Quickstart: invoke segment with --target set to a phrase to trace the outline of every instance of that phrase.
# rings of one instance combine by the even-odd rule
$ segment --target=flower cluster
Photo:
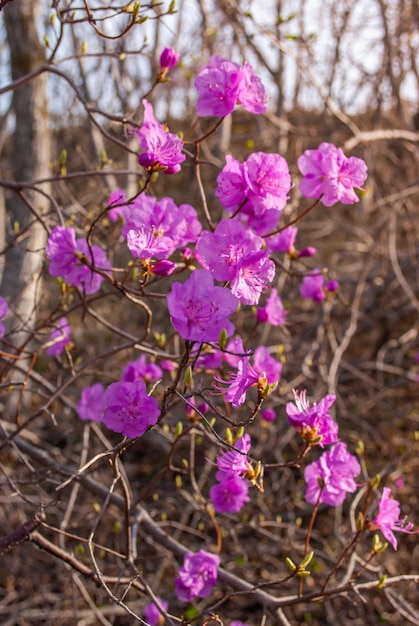
[[[265,234],[275,227],[286,203],[291,187],[291,178],[286,160],[278,154],[270,154],[262,152],[257,152],[250,155],[245,162],[241,163],[230,155],[226,155],[226,164],[217,177],[217,185],[215,194],[223,207],[230,213],[235,213],[240,207],[240,217],[247,220],[247,224],[253,228],[258,234]]]
[[[206,598],[211,592],[213,587],[217,584],[218,570],[220,563],[220,559],[217,555],[209,553],[201,549],[198,553],[190,553],[185,554],[183,566],[179,570],[179,574],[175,581],[175,589],[178,599],[183,602],[188,602],[195,598]]]
[[[205,268],[209,270],[214,278],[219,281],[228,281],[233,294],[244,304],[256,304],[259,300],[261,294],[269,282],[273,280],[275,273],[274,263],[268,258],[268,254],[262,248],[263,240],[236,220],[225,219],[220,222],[213,233],[206,231],[201,234],[196,247],[195,256]]]
[[[185,340],[204,342],[218,341],[221,331],[225,330],[228,336],[234,332],[234,325],[227,318],[236,310],[238,302],[235,296],[226,288],[214,286],[211,274],[208,270],[195,270],[190,276],[186,282],[182,284],[177,282],[172,285],[172,290],[167,296],[167,303],[173,326]]]
[[[174,174],[180,171],[180,164],[185,160],[186,156],[182,153],[183,147],[183,141],[176,135],[169,132],[155,119],[152,105],[144,98],[142,102],[144,109],[144,120],[141,128],[133,131],[137,135],[139,142],[139,147],[142,152],[139,156],[139,164],[146,169],[151,171],[160,170],[167,174]]]
[[[216,478],[219,482],[210,488],[210,497],[216,512],[221,514],[228,513],[236,513],[240,511],[245,502],[249,501],[248,491],[249,489],[248,481],[243,478],[251,468],[247,458],[247,454],[250,448],[251,440],[249,435],[245,434],[236,441],[233,449],[229,450],[218,457],[217,462],[218,470],[216,474]]]
[[[297,160],[297,164],[303,176],[300,182],[300,191],[305,198],[320,199],[325,206],[331,206],[339,201],[345,204],[352,204],[359,200],[354,190],[362,188],[367,176],[367,168],[364,161],[356,157],[346,157],[341,149],[329,143],[322,143],[317,149],[305,151]]]
[[[56,226],[51,232],[46,245],[46,255],[50,262],[49,271],[52,276],[61,278],[69,284],[89,294],[97,293],[104,279],[103,274],[110,274],[111,266],[103,250],[94,244],[90,248],[85,239],[77,239],[73,227],[66,227]],[[92,265],[99,273],[90,268],[88,264]]]
[[[209,64],[201,69],[196,78],[194,83],[199,95],[196,107],[197,113],[200,117],[209,116],[223,117],[230,114],[237,104],[241,104],[247,111],[257,114],[265,113],[267,100],[266,93],[260,78],[254,75],[251,65],[246,62],[243,67],[214,54],[210,60]]]
[[[323,453],[321,457],[307,466],[304,471],[304,477],[307,484],[305,498],[310,504],[324,503],[334,507],[342,504],[348,492],[354,492],[357,487],[354,478],[359,475],[361,468],[357,459],[348,452],[346,444],[342,442],[338,442],[329,450]]]

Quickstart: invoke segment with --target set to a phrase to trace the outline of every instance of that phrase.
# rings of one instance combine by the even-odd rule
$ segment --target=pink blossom
[[[303,277],[302,283],[300,287],[300,294],[303,298],[307,299],[311,299],[315,302],[320,302],[325,299],[324,281],[324,277],[319,269],[315,269],[311,271],[314,273]]]
[[[288,311],[285,310],[277,289],[272,289],[264,307],[257,308],[256,318],[259,323],[267,322],[274,326],[285,324]]]
[[[250,364],[248,355],[239,360],[236,373],[232,372],[229,372],[229,380],[224,380],[216,376],[214,377],[215,385],[215,389],[222,392],[226,401],[231,402],[233,407],[236,408],[245,402],[247,390],[252,386],[257,384],[259,380],[259,375]]]
[[[153,226],[147,229],[144,225],[135,230],[131,228],[127,234],[127,244],[128,248],[134,257],[145,259],[153,257],[163,259],[171,254],[173,247],[173,241],[170,237],[166,237]]]
[[[155,363],[151,362],[147,362],[147,358],[145,354],[141,354],[140,358],[130,363],[124,367],[123,374],[121,378],[122,382],[134,382],[138,380],[142,380],[146,383],[152,382],[158,380],[162,377],[162,369]]]
[[[210,595],[213,587],[217,584],[218,568],[220,564],[220,560],[219,556],[201,550],[195,554],[190,552],[185,555],[183,565],[179,570],[179,575],[175,580],[175,591],[179,600],[183,602],[188,602],[197,597],[204,598]]]
[[[274,410],[275,409],[269,408],[265,409],[264,409],[261,414],[263,420],[269,423],[274,421],[276,417],[276,414]]]
[[[159,610],[153,601],[144,607],[144,616],[149,626],[163,626],[165,621],[164,617]],[[156,599],[163,609],[167,612],[169,605],[167,602],[156,596]]]
[[[269,384],[273,384],[279,381],[282,369],[282,363],[273,357],[265,346],[258,346],[254,353],[253,366],[255,371],[259,373],[259,378],[266,378],[268,383]]]
[[[222,481],[228,480],[236,476],[245,475],[249,468],[249,464],[247,456],[251,446],[251,437],[246,433],[237,439],[234,445],[234,449],[230,449],[222,454],[217,459],[217,466],[219,471],[216,474],[217,480]]]
[[[268,249],[274,252],[285,252],[289,254],[293,252],[296,238],[298,231],[298,227],[290,226],[275,235],[270,236],[265,238],[266,246],[267,244]]]
[[[290,424],[296,429],[307,443],[320,445],[321,447],[336,442],[338,438],[338,425],[329,413],[330,408],[336,400],[336,396],[332,395],[328,395],[321,399],[318,404],[314,402],[311,407],[306,397],[306,390],[299,393],[293,389],[295,403],[289,402],[286,406],[286,410]]]
[[[152,105],[146,99],[142,99],[142,103],[144,107],[144,121],[140,129],[134,131],[139,140],[139,146],[142,153],[139,157],[139,164],[147,170],[161,169],[167,174],[173,174],[180,171],[180,164],[185,160],[186,156],[182,153],[183,143],[181,139],[176,135],[165,130],[165,128],[155,119]]]
[[[58,320],[55,327],[52,331],[50,335],[50,339],[47,344],[46,350],[46,354],[50,356],[57,356],[61,354],[64,350],[71,342],[70,336],[71,332],[71,327],[68,322],[66,317],[63,317]]]
[[[355,157],[346,157],[341,149],[329,143],[322,143],[317,149],[305,151],[298,159],[297,164],[303,176],[300,182],[300,191],[305,198],[321,198],[323,205],[330,206],[339,201],[345,204],[351,204],[360,200],[353,189],[360,189],[366,180],[367,174],[367,166],[363,160]]]
[[[82,391],[80,400],[77,404],[77,410],[79,418],[84,421],[89,420],[96,422],[101,421],[104,408],[104,395],[105,391],[103,386],[101,383],[97,383],[89,387],[85,387]]]
[[[112,222],[116,222],[123,212],[123,206],[126,202],[127,198],[125,193],[122,189],[118,188],[112,192],[109,198],[107,203],[109,207],[113,207],[108,212],[108,217]]]
[[[138,437],[145,433],[149,428],[156,423],[160,414],[159,406],[157,400],[147,394],[145,383],[141,379],[133,382],[126,382],[122,381],[113,383],[106,389],[104,397],[104,404],[105,408],[103,418],[103,422],[107,427],[116,432],[121,433],[126,437]]]
[[[160,56],[160,70],[161,74],[165,74],[176,66],[178,62],[180,55],[172,48],[165,48],[162,52]]]
[[[210,490],[210,497],[216,512],[221,514],[230,513],[236,513],[241,510],[245,502],[248,502],[250,499],[248,495],[249,486],[247,481],[237,476],[227,479],[212,486]]]
[[[396,500],[390,498],[391,490],[386,487],[378,504],[378,512],[375,518],[368,525],[369,530],[380,530],[388,542],[390,542],[394,549],[397,550],[398,544],[397,539],[393,532],[402,532],[410,534],[415,534],[419,533],[419,529],[415,531],[413,530],[414,524],[407,521],[406,517],[400,519],[400,503]]]
[[[250,155],[244,164],[244,175],[247,185],[247,197],[252,206],[255,215],[262,215],[266,210],[271,209],[281,210],[285,207],[291,187],[291,178],[286,160],[278,154],[269,154],[262,152],[257,152]]]
[[[247,62],[243,67],[214,54],[207,65],[199,71],[194,83],[199,95],[196,107],[198,116],[212,116],[223,117],[231,113],[235,107],[236,103],[242,104],[245,109],[256,114],[265,113],[267,98],[261,79],[254,76],[252,67]]]
[[[348,451],[345,443],[339,441],[329,450],[323,453],[321,457],[307,466],[304,471],[304,477],[307,484],[305,496],[306,501],[314,505],[318,503],[325,503],[331,506],[337,506],[343,503],[347,492],[354,492],[357,487],[354,477],[358,476],[361,470],[359,463],[355,456],[351,455]]]
[[[222,330],[226,330],[228,336],[234,332],[234,325],[228,320],[228,316],[235,312],[238,302],[229,289],[214,286],[212,277],[208,270],[195,270],[184,284],[176,282],[172,285],[172,290],[167,296],[167,303],[173,326],[185,340],[192,341],[208,342],[217,341]]]

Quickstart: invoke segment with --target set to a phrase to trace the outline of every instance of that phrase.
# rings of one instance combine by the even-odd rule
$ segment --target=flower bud
[[[162,73],[166,73],[170,70],[174,68],[178,62],[180,55],[172,48],[165,48],[160,56],[160,70]]]

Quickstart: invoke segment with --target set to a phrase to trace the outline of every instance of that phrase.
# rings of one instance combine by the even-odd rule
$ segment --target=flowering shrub
[[[50,405],[60,401],[73,430],[84,428],[77,469],[48,457],[21,443],[19,415],[15,432],[6,425],[4,433],[59,477],[53,487],[59,492],[72,484],[77,486],[59,530],[68,541],[78,536],[65,530],[80,485],[96,498],[89,514],[93,529],[81,543],[80,552],[55,546],[36,531],[39,526],[51,529],[38,512],[21,533],[101,586],[109,597],[139,619],[129,605],[131,591],[151,599],[142,611],[150,626],[163,624],[170,604],[156,594],[167,596],[177,621],[225,613],[227,621],[237,595],[246,595],[263,610],[263,622],[277,623],[282,608],[342,596],[357,588],[368,566],[387,546],[374,538],[369,556],[364,554],[370,531],[378,531],[397,549],[396,531],[415,535],[414,524],[401,517],[399,501],[390,498],[390,488],[384,486],[375,517],[372,512],[379,480],[368,476],[365,449],[345,436],[332,366],[326,360],[335,361],[339,335],[327,316],[341,292],[338,281],[328,279],[328,270],[309,267],[318,251],[312,244],[296,250],[297,223],[309,213],[332,205],[357,203],[368,173],[363,159],[345,156],[341,148],[325,142],[298,157],[303,212],[290,202],[298,186],[283,155],[256,151],[241,162],[229,153],[213,184],[214,205],[207,202],[209,193],[197,172],[202,166],[198,146],[213,136],[221,120],[196,137],[198,122],[180,136],[168,131],[155,117],[149,94],[141,100],[145,119],[131,130],[137,138],[141,183],[132,199],[122,188],[113,189],[103,212],[50,227],[45,253],[49,275],[56,279],[54,312],[40,321],[32,340],[46,327],[52,328],[49,340],[33,351],[33,360],[60,355],[69,378],[56,380],[56,392],[38,371],[33,377],[51,397],[37,407],[27,423],[42,413],[58,421]],[[264,114],[269,100],[262,82],[248,62],[241,65],[214,55],[193,80],[197,93],[196,116],[225,118],[239,105],[252,114]],[[290,392],[301,376],[292,377],[288,362],[302,360],[301,372],[313,366],[314,348],[304,354],[298,340],[305,332],[295,311],[305,299],[312,315],[325,315],[324,326],[335,344],[334,355],[322,351],[318,371],[333,393],[309,395],[308,389]],[[315,540],[316,521],[325,510],[341,506],[345,517],[349,495],[353,493],[351,525],[327,551],[319,550]],[[170,195],[157,198],[160,174],[177,175],[193,163],[199,183],[201,203],[186,187],[180,205]],[[246,549],[246,538],[257,534],[261,552],[281,551],[283,571],[270,575],[258,564],[259,554]],[[179,62],[179,53],[168,47],[161,54],[154,89]],[[102,533],[124,534],[116,547],[95,537],[107,517],[114,521]],[[10,357],[12,363],[28,356],[25,342]],[[71,310],[72,320],[80,314],[80,328],[71,328],[63,313]],[[7,302],[0,296],[0,320],[10,314]],[[88,459],[89,437],[93,438],[99,450]],[[90,324],[106,345],[101,353]],[[76,556],[86,550],[90,566]],[[141,463],[138,484],[133,462]],[[115,510],[123,512],[122,521],[114,522]],[[310,590],[305,588],[304,579],[312,575]],[[306,385],[317,376],[303,375]],[[293,283],[289,291],[284,285],[289,276]],[[6,548],[19,542],[14,534]],[[0,337],[8,337],[0,322]],[[374,586],[386,586],[381,577]],[[315,339],[321,344],[323,329]]]

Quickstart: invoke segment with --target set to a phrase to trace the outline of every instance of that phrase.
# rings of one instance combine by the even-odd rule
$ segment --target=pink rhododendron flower
[[[79,418],[84,421],[89,420],[96,422],[101,422],[104,408],[104,397],[105,389],[101,383],[97,383],[82,390],[80,401],[77,404],[77,410]]]
[[[112,208],[108,211],[108,217],[112,222],[116,222],[121,215],[122,217],[123,210],[123,206],[127,199],[125,193],[122,189],[118,188],[112,192],[107,202],[108,206],[119,205]]]
[[[93,245],[89,248],[85,239],[76,239],[75,232],[72,227],[65,228],[57,225],[51,232],[46,245],[46,255],[50,262],[49,271],[52,276],[60,277],[69,284],[83,291],[87,294],[92,294],[98,291],[104,279],[102,275],[94,271],[80,260],[79,256],[84,256],[92,265],[106,274],[110,274],[111,266],[104,252],[100,247]]]
[[[291,254],[294,250],[295,241],[298,231],[298,227],[290,226],[275,235],[270,236],[265,238],[266,245],[270,251],[274,252],[283,252]]]
[[[139,146],[142,153],[139,157],[139,164],[146,169],[151,170],[155,169],[162,170],[167,174],[173,174],[180,171],[180,164],[185,160],[186,156],[182,153],[183,143],[181,139],[176,135],[165,130],[165,128],[155,119],[152,105],[146,99],[142,99],[142,103],[144,107],[144,121],[141,128],[133,131],[137,136],[139,140]]]
[[[153,274],[157,276],[162,276],[164,277],[173,274],[176,269],[176,263],[172,262],[168,260],[161,260],[154,263],[150,267],[149,271]]]
[[[317,405],[315,401],[311,407],[306,397],[306,390],[299,393],[293,389],[295,403],[289,402],[286,406],[286,410],[290,424],[297,430],[305,441],[312,444],[316,443],[322,447],[336,442],[338,438],[338,424],[328,412],[330,408],[336,400],[336,396],[332,395],[328,395],[321,399]]]
[[[216,479],[220,481],[228,480],[234,477],[246,474],[249,468],[249,464],[247,456],[251,446],[251,437],[247,433],[237,439],[237,440],[234,444],[234,449],[230,449],[220,455],[217,459],[217,466],[219,471],[216,474]]]
[[[266,409],[264,409],[261,414],[263,420],[269,423],[274,421],[276,417],[276,413],[275,413],[274,409],[270,408]]]
[[[272,289],[264,307],[257,308],[256,318],[259,323],[267,322],[274,326],[285,324],[288,311],[285,310],[277,289]]]
[[[346,496],[346,492],[354,492],[357,487],[354,477],[358,476],[361,470],[360,464],[355,456],[351,455],[348,451],[345,443],[338,442],[329,450],[323,453],[321,457],[307,466],[304,471],[304,477],[307,484],[305,496],[306,501],[314,505],[319,502],[334,506],[342,504]]]
[[[208,270],[195,270],[184,284],[176,282],[172,286],[172,290],[167,296],[167,303],[173,326],[185,340],[192,341],[207,342],[218,341],[222,329],[226,330],[228,336],[234,332],[234,325],[228,320],[228,316],[235,312],[238,302],[231,292],[226,288],[214,286],[212,277]]]
[[[70,335],[71,333],[71,327],[68,322],[66,317],[62,317],[57,323],[55,328],[51,331],[50,339],[47,344],[46,350],[46,354],[49,355],[58,356],[64,351],[65,347],[71,343]]]
[[[122,434],[127,437],[138,437],[145,433],[149,428],[156,423],[160,414],[159,406],[157,401],[154,397],[148,396],[145,384],[141,379],[133,382],[126,382],[122,381],[111,384],[105,391],[104,400],[105,410],[104,408],[103,422],[109,429]]]
[[[200,263],[209,270],[215,279],[221,281],[229,281],[232,293],[244,304],[256,304],[262,292],[268,283],[275,277],[275,267],[265,251],[261,249],[263,240],[241,224],[238,220],[231,220],[225,219],[218,224],[214,232],[204,231],[198,241],[195,254]]]
[[[415,531],[413,530],[414,524],[407,521],[406,517],[400,519],[400,504],[397,500],[390,498],[391,490],[386,487],[378,504],[378,512],[375,518],[367,524],[370,530],[380,530],[388,542],[393,546],[394,550],[397,550],[398,544],[397,539],[393,532],[402,532],[410,534],[415,534],[419,533],[419,529]]]
[[[231,402],[233,407],[236,408],[245,402],[247,390],[252,386],[257,384],[259,380],[259,375],[250,364],[248,355],[239,360],[237,368],[237,372],[229,372],[229,380],[224,380],[216,376],[214,378],[215,385],[214,386],[218,391],[222,392],[226,401]]]
[[[227,343],[226,350],[223,354],[224,360],[232,367],[237,368],[240,361],[247,353],[243,346],[243,342],[241,337],[236,336]]]
[[[124,382],[134,382],[138,380],[142,380],[146,383],[152,382],[160,379],[163,373],[161,368],[156,363],[148,362],[145,354],[142,354],[139,359],[135,360],[124,367],[123,373],[121,379]]]
[[[204,598],[210,595],[213,587],[217,584],[218,568],[220,564],[220,560],[219,556],[201,550],[195,554],[190,552],[185,555],[183,565],[179,570],[179,575],[175,580],[175,592],[179,600],[183,602],[188,602],[197,597]]]
[[[162,52],[160,56],[160,70],[161,74],[165,74],[176,66],[178,62],[180,55],[172,48],[165,48]]]
[[[213,504],[215,511],[220,514],[231,513],[236,513],[240,511],[244,504],[250,500],[248,495],[249,487],[248,482],[239,476],[235,476],[231,478],[223,481],[212,486],[210,490],[210,498]]]
[[[247,63],[242,67],[221,57],[214,55],[207,66],[203,67],[199,72],[194,83],[199,95],[196,107],[198,116],[213,116],[222,117],[231,113],[235,107],[236,103],[241,104],[248,111],[258,114],[265,112],[267,99],[264,87],[259,77],[254,75],[252,67]]]
[[[305,151],[296,162],[303,176],[300,182],[300,191],[305,198],[321,198],[322,203],[327,206],[331,206],[339,201],[345,204],[351,204],[360,200],[353,189],[361,188],[367,178],[367,167],[364,161],[356,157],[346,157],[341,149],[329,143],[322,143],[317,149]]]
[[[144,225],[139,228],[129,230],[127,234],[127,245],[130,251],[135,257],[145,259],[153,257],[163,259],[170,255],[173,249],[173,241],[170,237],[166,237],[153,226],[147,229],[146,229]]]
[[[334,280],[326,282],[323,275],[319,269],[314,269],[312,274],[303,277],[302,283],[300,286],[300,295],[306,299],[311,299],[315,302],[320,302],[325,299],[327,292],[335,292],[339,287],[339,282]]]
[[[273,357],[265,346],[258,346],[254,352],[253,365],[254,370],[259,373],[259,378],[265,377],[270,385],[279,382],[283,364]]]
[[[154,602],[152,602],[144,607],[144,616],[149,626],[163,626],[165,619],[163,615],[162,615]],[[156,596],[156,599],[163,609],[167,612],[169,605],[167,602]]]

